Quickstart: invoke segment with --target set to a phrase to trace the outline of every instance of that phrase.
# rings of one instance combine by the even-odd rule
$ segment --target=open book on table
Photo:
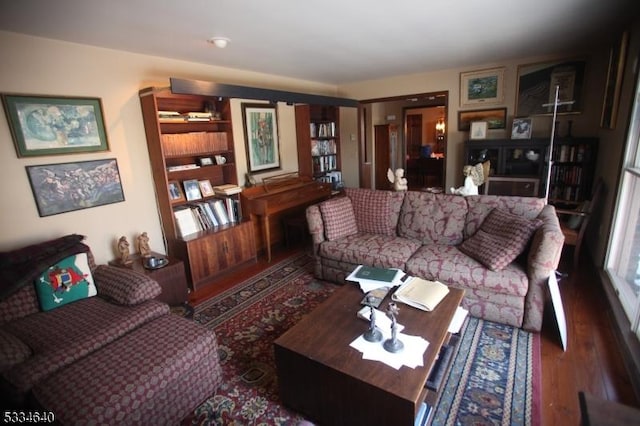
[[[431,281],[416,277],[410,278],[398,288],[392,296],[392,299],[425,311],[433,311],[449,292],[449,288],[443,283],[436,281]]]

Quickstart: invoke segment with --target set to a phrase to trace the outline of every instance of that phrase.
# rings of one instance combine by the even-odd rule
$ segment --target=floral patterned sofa
[[[309,230],[312,236],[316,278],[339,283],[360,264],[388,268],[399,268],[408,274],[440,282],[466,290],[462,305],[474,316],[534,331],[541,330],[547,279],[558,266],[564,239],[554,207],[537,198],[497,196],[462,196],[414,191],[398,192],[353,188],[346,188],[344,197],[336,197],[307,208],[306,213]]]
[[[0,253],[0,399],[4,408],[34,408],[51,410],[60,424],[177,424],[201,402],[214,393],[222,379],[215,334],[206,328],[171,313],[168,306],[154,299],[162,292],[158,283],[143,274],[124,268],[95,264],[89,247],[81,242],[84,237],[74,234],[9,252]]]

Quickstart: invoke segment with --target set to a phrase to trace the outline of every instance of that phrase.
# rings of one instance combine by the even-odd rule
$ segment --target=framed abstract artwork
[[[275,106],[268,104],[251,104],[243,103],[242,106],[248,171],[251,173],[261,172],[280,168],[280,158],[278,134],[277,114],[277,110]]]
[[[25,166],[39,213],[41,217],[125,201],[116,159],[103,159],[99,160],[30,166]]]
[[[586,61],[578,59],[574,60],[570,59],[523,65],[518,67],[516,110],[516,117],[524,117],[538,115],[553,115],[556,86],[558,89],[558,99],[560,104],[557,109],[557,114],[576,114],[582,112],[582,92]]]
[[[486,121],[488,125],[488,129],[505,129],[506,127],[507,108],[497,108],[493,109],[458,111],[458,131],[470,131],[470,123],[474,121]]]
[[[2,94],[3,103],[18,157],[25,157],[90,152],[104,151],[108,150],[108,142],[104,124],[101,101],[97,98],[61,97]]]

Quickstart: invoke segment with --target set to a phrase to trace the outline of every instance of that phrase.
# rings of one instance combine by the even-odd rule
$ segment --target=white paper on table
[[[405,274],[402,270],[395,268],[389,268],[397,271],[392,282],[389,283],[384,281],[356,278],[355,276],[359,270],[363,265],[359,265],[351,274],[344,279],[346,280],[356,282],[360,285],[361,290],[365,293],[370,291],[384,286],[393,287],[398,285],[402,283],[401,279]]]
[[[388,332],[381,330],[383,334],[383,339],[379,342],[368,342],[361,335],[349,345],[363,354],[363,359],[378,361],[390,366],[396,370],[400,369],[403,365],[412,368],[423,365],[424,354],[430,343],[419,336],[414,336],[398,333],[397,338],[404,343],[403,351],[392,353],[385,350],[383,346],[384,341],[391,337],[390,329]]]
[[[458,306],[447,331],[451,333],[455,334],[459,332],[464,321],[468,314],[468,310],[465,309],[460,306]]]

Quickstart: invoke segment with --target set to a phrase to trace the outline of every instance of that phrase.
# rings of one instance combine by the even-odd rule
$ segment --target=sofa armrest
[[[2,373],[14,366],[24,361],[30,357],[32,353],[31,349],[17,337],[10,333],[1,329],[0,330],[0,373]]]
[[[564,241],[564,236],[561,230],[555,208],[551,205],[546,205],[537,217],[544,222],[533,235],[527,261],[527,272],[529,283],[529,287],[525,302],[525,315],[523,323],[523,328],[530,331],[540,331],[542,324],[542,320],[548,277],[555,272],[560,260]]]
[[[98,295],[122,305],[134,305],[154,298],[161,294],[161,287],[157,282],[143,273],[120,267],[105,265],[98,265],[93,273],[93,277],[98,291]]]

